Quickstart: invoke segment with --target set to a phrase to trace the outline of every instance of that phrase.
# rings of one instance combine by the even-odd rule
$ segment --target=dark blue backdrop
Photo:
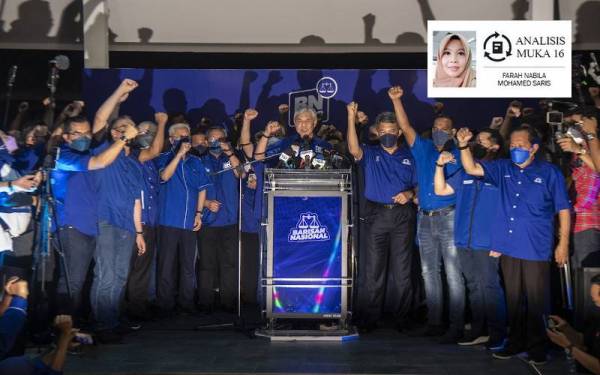
[[[131,78],[137,80],[140,86],[121,107],[121,114],[129,114],[137,121],[152,119],[154,111],[166,111],[171,114],[184,113],[192,125],[196,123],[205,115],[218,125],[224,122],[238,110],[254,107],[259,110],[260,116],[254,123],[254,131],[260,130],[268,120],[278,119],[277,106],[288,102],[288,92],[315,88],[317,81],[323,76],[333,77],[339,85],[338,92],[331,102],[330,122],[344,131],[346,126],[346,113],[345,104],[352,100],[356,100],[372,121],[379,112],[392,109],[386,90],[392,85],[401,85],[405,91],[404,102],[411,121],[418,130],[425,130],[432,125],[433,111],[431,105],[435,100],[426,98],[426,70],[202,70],[118,69],[101,70],[85,70],[83,80],[83,97],[88,106],[87,113],[91,116],[103,101],[118,85],[123,78]],[[510,99],[440,99],[445,105],[445,112],[455,118],[457,126],[468,126],[472,128],[488,127],[492,117],[504,114]],[[524,100],[527,105],[535,104],[534,100]]]

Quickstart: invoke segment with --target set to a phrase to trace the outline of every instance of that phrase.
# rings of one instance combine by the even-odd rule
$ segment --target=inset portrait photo
[[[476,35],[475,31],[433,31],[433,64],[435,68],[435,73],[433,76],[433,87],[454,87],[459,88],[472,87],[476,87]]]

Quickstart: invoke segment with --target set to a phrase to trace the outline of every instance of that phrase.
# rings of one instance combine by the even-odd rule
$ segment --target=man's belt
[[[429,211],[425,210],[420,210],[420,211],[423,215],[431,217],[432,216],[436,216],[443,215],[450,212],[454,210],[455,206],[456,205],[452,205],[443,208]]]
[[[397,203],[389,204],[385,204],[377,202],[371,201],[369,200],[368,202],[374,206],[381,208],[388,209],[393,209],[399,207],[405,206],[409,204],[410,202],[406,203],[408,204],[402,205]]]

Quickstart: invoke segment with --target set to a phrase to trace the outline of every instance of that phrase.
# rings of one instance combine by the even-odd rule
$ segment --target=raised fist
[[[445,151],[441,153],[440,154],[437,161],[438,164],[444,165],[455,160],[454,156],[452,153]]]
[[[354,119],[357,117],[358,109],[358,103],[357,103],[353,101],[347,105],[348,116]]]
[[[269,122],[268,122],[266,127],[264,131],[264,133],[266,136],[270,136],[278,131],[281,127],[281,125],[276,121],[271,121]]]
[[[138,135],[138,131],[136,127],[130,124],[128,124],[123,134],[128,140],[130,140],[134,138]]]
[[[403,95],[403,89],[399,86],[392,86],[388,91],[388,96],[389,96],[391,100],[396,100],[400,99]]]
[[[468,128],[464,127],[466,128],[461,128],[458,132],[456,136],[460,146],[464,146],[472,139],[473,135],[471,131]]]
[[[162,112],[158,112],[154,114],[155,122],[158,124],[166,124],[168,120],[168,116],[166,113]]]
[[[283,114],[288,112],[289,111],[289,107],[288,104],[281,104],[278,106],[278,110],[280,114]]]
[[[124,79],[121,83],[119,87],[119,91],[123,94],[127,94],[131,92],[137,88],[139,84],[135,81],[130,79]]]
[[[258,111],[252,108],[248,108],[244,113],[244,120],[247,121],[251,121],[257,118],[258,114]]]

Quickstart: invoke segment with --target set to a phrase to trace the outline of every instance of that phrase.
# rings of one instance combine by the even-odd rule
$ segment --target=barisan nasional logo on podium
[[[288,242],[303,242],[326,241],[330,240],[329,232],[326,226],[321,225],[317,214],[309,212],[301,213],[298,221],[295,227],[290,229],[288,238]]]

